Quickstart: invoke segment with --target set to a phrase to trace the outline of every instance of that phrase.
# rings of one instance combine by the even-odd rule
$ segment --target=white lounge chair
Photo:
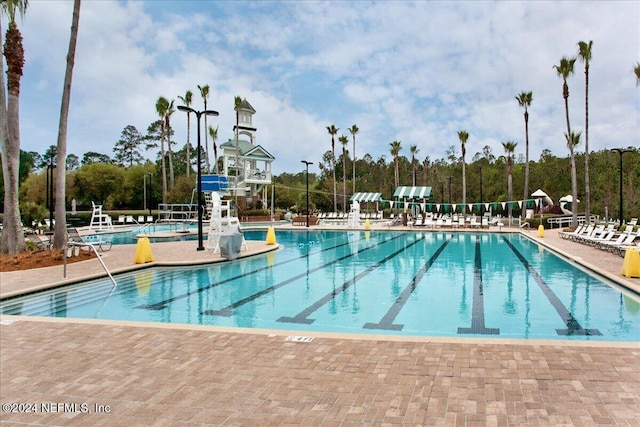
[[[112,246],[112,242],[97,235],[91,235],[83,237],[79,234],[76,228],[71,227],[67,230],[69,241],[74,244],[81,246],[94,247],[98,251],[109,251]]]

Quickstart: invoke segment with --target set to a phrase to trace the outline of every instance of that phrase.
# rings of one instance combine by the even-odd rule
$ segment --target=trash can
[[[220,234],[219,242],[220,252],[221,256],[230,260],[235,259],[241,251],[243,239],[243,235],[239,225],[233,224],[227,228],[227,230]]]

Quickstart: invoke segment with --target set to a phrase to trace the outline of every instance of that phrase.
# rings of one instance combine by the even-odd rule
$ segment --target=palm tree
[[[174,100],[171,100],[168,106],[164,116],[165,124],[165,128],[167,143],[168,152],[169,170],[169,189],[173,189],[175,185],[174,163],[172,157],[172,151],[171,134],[172,134],[170,122],[170,118],[173,113],[175,113]]]
[[[468,132],[466,130],[458,131],[458,136],[461,143],[462,159],[462,204],[464,205],[466,202],[466,164],[465,160],[466,150],[466,146],[465,146],[469,136]]]
[[[399,167],[398,156],[401,150],[401,141],[394,140],[390,145],[390,152],[393,157],[394,161],[394,169],[395,187],[399,187]]]
[[[516,145],[517,147],[517,142],[509,141],[507,142],[502,142],[507,158],[508,189],[508,197],[509,201],[508,214],[510,218],[512,215],[512,211],[513,191],[513,177],[512,173],[513,167],[513,158]]]
[[[335,166],[335,142],[334,137],[339,130],[334,124],[330,124],[332,125],[326,127],[328,132],[331,136],[332,157],[333,171],[333,176],[334,198],[334,212],[337,212],[337,189],[336,185]]]
[[[565,138],[570,152],[571,172],[572,194],[572,228],[576,229],[577,225],[577,176],[574,149],[580,142],[580,137],[581,135],[579,131],[577,134],[573,132],[569,134],[565,134]]]
[[[214,128],[210,125],[208,129],[209,137],[210,135],[212,139],[212,143],[214,154],[214,159],[213,168],[215,173],[217,173],[217,146],[216,141],[218,137],[218,127]]]
[[[559,77],[563,78],[563,95],[565,106],[565,112],[567,128],[567,134],[570,135],[571,133],[569,115],[568,106],[569,88],[568,90],[567,78],[574,73],[574,66],[577,58],[571,58],[563,57],[560,61],[559,65],[554,65],[553,68],[555,68]]]
[[[156,103],[156,111],[161,118],[160,123],[160,128],[161,154],[162,184],[162,199],[163,203],[166,203],[167,187],[166,166],[165,151],[165,147],[164,143],[166,131],[166,122],[164,119],[167,111],[169,107],[169,101],[165,98],[161,96],[158,99]]]
[[[571,131],[570,125],[568,105],[569,89],[568,90],[567,78],[574,73],[574,66],[577,58],[571,58],[563,57],[558,65],[554,65],[555,68],[559,77],[563,78],[563,95],[565,107],[565,114],[567,127],[567,131],[565,137],[570,148],[570,160],[572,167],[572,176],[575,172],[574,170],[575,166],[575,157],[573,149],[572,140],[573,135]],[[574,216],[572,222],[572,226],[575,230],[577,226],[577,203],[576,199],[577,195],[577,186],[572,206]]]
[[[55,225],[53,241],[54,247],[58,249],[63,249],[66,243],[67,234],[66,217],[66,177],[67,139],[67,129],[73,69],[77,41],[81,0],[75,0],[72,15],[72,22],[69,48],[67,57],[67,62],[63,87],[57,145],[57,163],[59,166],[56,170],[56,188],[55,217]]]
[[[7,65],[7,99],[5,99],[4,66],[0,67],[0,140],[2,156],[2,170],[4,178],[4,209],[2,238],[0,242],[0,252],[14,254],[24,251],[26,247],[22,227],[19,206],[19,176],[20,154],[19,117],[19,104],[20,82],[23,73],[24,59],[24,50],[21,34],[15,21],[16,12],[23,16],[28,5],[28,0],[5,0],[0,3],[0,10],[8,16],[8,28],[6,32],[6,40],[4,45],[0,34],[0,46],[4,47],[4,55]],[[0,58],[0,66],[3,62]]]
[[[411,161],[413,177],[413,186],[416,186],[416,161],[415,157],[419,150],[416,145],[410,145],[410,150],[412,158]]]
[[[358,133],[359,129],[356,125],[355,123],[352,127],[348,129],[351,134],[352,134],[353,144],[353,178],[352,176],[353,184],[352,182],[353,189],[353,193],[355,193],[356,189],[356,153],[355,149],[356,143],[356,134]]]
[[[528,107],[530,107],[532,100],[532,91],[528,92],[522,92],[517,96],[515,97],[520,107],[524,108],[525,136],[525,170],[524,193],[524,199],[527,199],[529,196],[529,145],[528,124],[529,118]],[[523,219],[524,217],[524,209],[523,211]]]
[[[208,84],[203,86],[198,85],[198,90],[199,88],[204,104],[204,110],[207,110],[207,100],[209,96],[209,92],[210,88]],[[206,171],[209,172],[210,170],[209,153],[207,137],[207,133],[205,131],[205,139],[204,143],[205,149],[205,161]],[[208,128],[207,123],[207,116],[205,113],[204,118],[204,124],[206,130]],[[197,166],[200,167],[200,165]]]
[[[343,135],[338,138],[340,143],[342,144],[343,164],[343,210],[346,211],[347,204],[346,203],[346,147],[348,143],[348,139],[347,136]]]
[[[638,62],[634,68],[634,73],[636,77],[636,86],[640,85],[640,62]]]
[[[589,71],[589,68],[592,55],[592,49],[593,41],[586,42],[581,41],[578,42],[579,52],[579,58],[585,63],[585,217],[587,221],[590,216],[590,185],[589,162],[589,132],[588,121],[589,117],[588,108]]]
[[[190,149],[190,117],[191,111],[187,111],[187,133],[186,156],[186,175],[188,179],[190,175],[191,164]],[[186,106],[188,107],[192,104],[192,100],[193,94],[191,90],[187,90],[184,97],[178,95],[178,99]]]

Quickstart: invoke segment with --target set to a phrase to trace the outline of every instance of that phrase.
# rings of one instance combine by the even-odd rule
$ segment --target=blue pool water
[[[623,293],[596,277],[518,234],[426,232],[328,231],[277,231],[278,242],[285,247],[280,251],[233,262],[189,267],[149,268],[116,276],[118,287],[103,279],[65,288],[1,302],[0,310],[3,314],[127,320],[293,330],[309,333],[316,331],[369,334],[506,338],[640,341],[640,304],[637,295]],[[245,238],[265,241],[266,231],[246,231]]]

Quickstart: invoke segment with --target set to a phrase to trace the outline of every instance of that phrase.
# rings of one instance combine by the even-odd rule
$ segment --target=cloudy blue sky
[[[594,40],[590,72],[590,148],[594,150],[638,144],[640,129],[640,87],[636,87],[633,67],[640,59],[640,2],[463,1],[411,2],[284,1],[274,2],[148,0],[144,1],[83,0],[69,120],[68,151],[81,157],[87,150],[113,155],[113,148],[125,126],[134,124],[142,133],[156,117],[155,103],[159,95],[174,99],[192,89],[195,109],[203,108],[197,85],[211,85],[209,107],[221,113],[209,123],[219,127],[220,142],[233,137],[233,96],[246,97],[256,110],[257,142],[275,156],[274,173],[301,171],[301,159],[318,162],[331,143],[325,126],[334,123],[348,137],[347,127],[358,124],[356,155],[387,156],[392,140],[402,141],[402,154],[409,156],[409,145],[418,145],[420,160],[445,158],[450,145],[460,152],[457,130],[469,131],[467,160],[488,144],[496,155],[503,154],[501,141],[518,141],[516,155],[524,153],[523,111],[513,97],[524,90],[534,92],[530,113],[530,156],[536,160],[544,148],[562,157],[568,154],[563,135],[565,127],[562,82],[552,67],[564,56],[576,56],[578,40]],[[21,137],[23,150],[41,152],[56,142],[60,102],[72,12],[72,1],[33,0],[21,25],[27,54],[21,94]],[[569,79],[571,124],[577,130],[584,130],[584,66],[577,61],[575,74]],[[186,115],[176,111],[172,121],[180,147],[186,142]]]

